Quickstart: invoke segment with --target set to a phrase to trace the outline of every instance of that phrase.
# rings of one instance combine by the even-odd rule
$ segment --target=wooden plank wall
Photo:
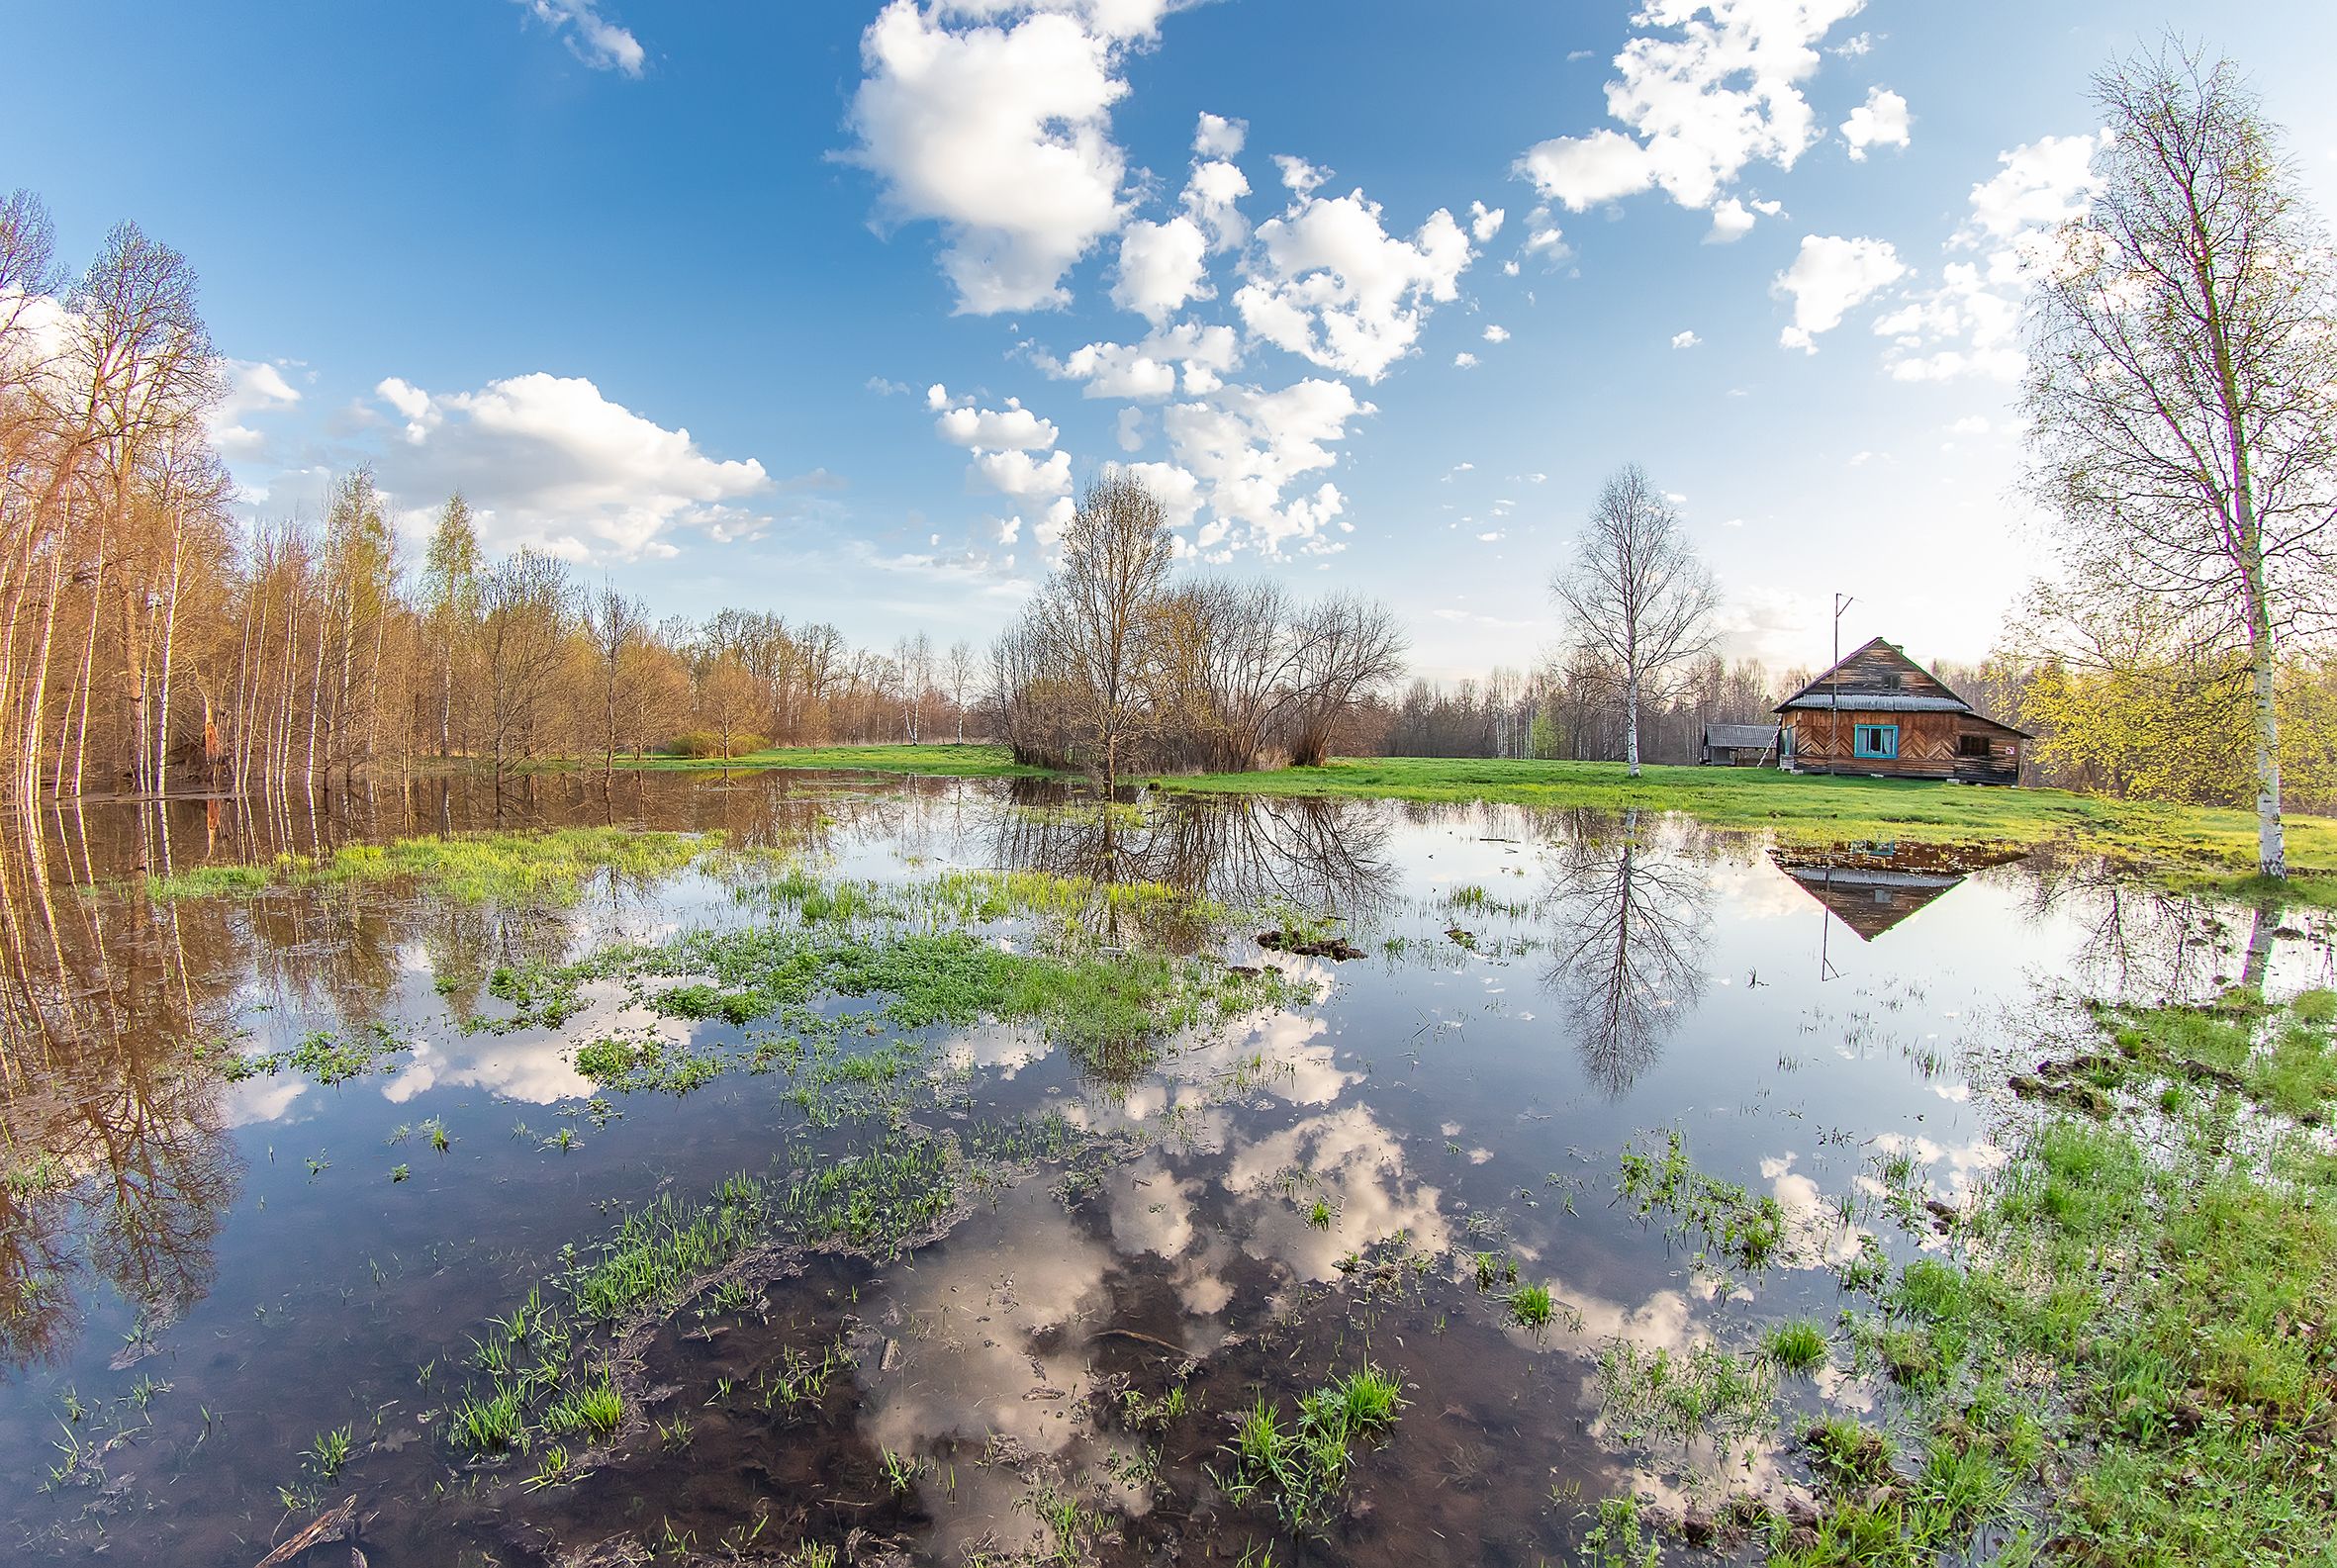
[[[1949,712],[1884,712],[1861,710],[1845,704],[1838,717],[1824,711],[1796,709],[1785,715],[1794,733],[1792,755],[1795,766],[1806,771],[1938,779],[1955,778],[1977,783],[2015,783],[2017,779],[2017,739],[1968,715]],[[1899,726],[1898,755],[1892,759],[1855,756],[1854,726],[1869,723]],[[1959,755],[1959,738],[1966,733],[1985,736],[1991,743],[1987,759]]]

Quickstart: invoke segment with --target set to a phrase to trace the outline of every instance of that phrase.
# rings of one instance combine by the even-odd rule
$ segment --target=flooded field
[[[542,779],[501,811],[457,791],[294,816],[198,801],[51,819],[42,864],[9,863],[0,1252],[0,1549],[11,1561],[271,1562],[398,1563],[1566,1562],[1598,1528],[1598,1501],[1636,1494],[1725,1557],[1802,1493],[1808,1418],[1887,1407],[1891,1380],[1841,1309],[1928,1245],[2001,1160],[2016,1066],[2077,1026],[2079,997],[2197,995],[2244,975],[2288,988],[2329,982],[2326,931],[2127,886],[2098,867],[1869,843],[1788,851],[1673,818],[1349,802],[1113,801],[999,782],[765,775]]]

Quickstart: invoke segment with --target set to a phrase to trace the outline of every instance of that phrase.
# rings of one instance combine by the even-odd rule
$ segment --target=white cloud
[[[1949,427],[1952,433],[1963,435],[1980,435],[1988,433],[1993,426],[1987,417],[1979,415],[1968,415],[1956,419]]]
[[[1344,440],[1349,420],[1377,412],[1344,383],[1310,378],[1270,393],[1252,386],[1230,386],[1210,400],[1171,405],[1163,415],[1172,461],[1195,478],[1212,515],[1196,537],[1195,546],[1219,559],[1233,548],[1248,546],[1272,557],[1297,549],[1317,551],[1336,547],[1325,535],[1346,508],[1344,496],[1329,481],[1287,500],[1284,493],[1301,477],[1336,465],[1331,443]]]
[[[1795,261],[1772,284],[1772,294],[1794,302],[1794,321],[1779,335],[1782,345],[1816,352],[1815,336],[1838,325],[1847,313],[1908,271],[1889,242],[1869,238],[1806,235]]]
[[[1473,256],[1466,234],[1448,211],[1439,208],[1408,240],[1389,234],[1382,226],[1382,209],[1359,191],[1326,201],[1301,190],[1283,215],[1259,226],[1259,252],[1246,263],[1250,280],[1236,293],[1235,304],[1251,333],[1320,366],[1375,382],[1412,347],[1431,305],[1456,299],[1458,278]]]
[[[1482,336],[1486,342],[1497,344],[1507,341],[1511,334],[1506,328],[1497,324],[1489,324],[1483,329]]]
[[[1853,110],[1839,128],[1853,160],[1863,161],[1868,147],[1878,145],[1909,146],[1912,119],[1906,99],[1895,92],[1878,86],[1871,89],[1865,101]]]
[[[1241,154],[1246,142],[1247,122],[1204,112],[1199,115],[1192,144],[1193,152],[1205,158],[1230,158]]]
[[[1670,342],[1673,349],[1686,349],[1699,346],[1703,339],[1692,329],[1685,329],[1671,336]]]
[[[1303,158],[1287,154],[1274,154],[1273,159],[1285,187],[1298,196],[1304,197],[1327,181],[1333,171],[1313,165]]]
[[[1232,327],[1187,322],[1152,332],[1139,343],[1091,342],[1059,361],[1041,351],[1032,353],[1033,360],[1050,377],[1083,381],[1083,397],[1153,402],[1176,392],[1181,368],[1184,392],[1195,395],[1214,391],[1240,360],[1240,343]]]
[[[1019,498],[1066,496],[1071,488],[1070,457],[1061,450],[1050,453],[1042,462],[1026,451],[1018,449],[976,453],[969,471],[969,478],[999,494]]]
[[[552,30],[579,60],[596,69],[612,70],[633,78],[642,76],[646,52],[631,32],[602,16],[597,0],[521,0],[528,13]]]
[[[1197,161],[1181,198],[1189,215],[1210,236],[1213,250],[1227,250],[1239,247],[1248,236],[1248,226],[1235,204],[1252,190],[1244,171],[1228,160]]]
[[[1160,224],[1136,219],[1122,233],[1117,280],[1112,291],[1113,302],[1158,323],[1191,299],[1215,296],[1205,274],[1208,239],[1196,222],[1180,216]]]
[[[944,441],[972,449],[1014,449],[1053,448],[1060,438],[1057,426],[1020,406],[1015,400],[1009,400],[1009,406],[1003,411],[979,410],[968,406],[945,411],[936,421],[936,432]]]
[[[1473,201],[1470,205],[1470,231],[1473,238],[1480,243],[1488,242],[1499,232],[1505,220],[1506,210],[1499,208],[1488,209],[1482,201]]]
[[[2027,285],[2024,274],[2042,242],[2059,225],[2083,214],[2098,184],[2090,159],[2107,142],[2107,133],[2042,138],[1999,155],[1999,173],[1971,188],[1969,218],[1949,239],[1938,282],[1875,322],[1875,332],[1891,340],[1885,358],[1894,378],[1909,382],[1943,381],[1973,376],[2007,382],[2017,380],[2026,361],[2018,337]]]
[[[1116,423],[1115,434],[1116,443],[1123,452],[1132,452],[1141,450],[1144,443],[1144,415],[1141,409],[1130,407],[1121,411]]]
[[[1516,166],[1543,195],[1577,211],[1651,189],[1661,189],[1683,208],[1708,209],[1750,162],[1762,159],[1788,169],[1817,138],[1813,112],[1798,87],[1822,63],[1815,46],[1833,26],[1859,10],[1864,0],[1646,0],[1633,24],[1665,34],[1634,37],[1614,62],[1619,75],[1607,84],[1607,110],[1631,134],[1603,128],[1582,137],[1553,138],[1528,149]]]
[[[1476,367],[1479,362],[1477,356],[1473,353],[1465,351],[1456,352],[1453,361],[1454,368],[1467,369]]]
[[[1712,210],[1712,224],[1702,242],[1708,244],[1733,243],[1751,230],[1759,216],[1776,217],[1782,212],[1782,204],[1775,201],[1754,200],[1749,203],[1736,197],[1729,197],[1715,204]]]
[[[483,536],[500,546],[529,545],[576,559],[671,554],[664,535],[681,526],[737,528],[743,514],[731,504],[773,490],[773,481],[758,461],[717,461],[701,450],[685,428],[667,429],[606,398],[591,381],[539,373],[494,381],[476,392],[434,394],[393,377],[377,385],[376,395],[405,420],[404,439],[384,451],[383,482],[413,517],[460,488],[479,514]]]
[[[2014,239],[2037,231],[2048,230],[2083,214],[2100,181],[2090,165],[2094,155],[2110,143],[2106,130],[2096,136],[2047,137],[1999,155],[2000,173],[1971,189],[1971,221],[1953,242],[1965,249]]]
[[[248,422],[255,415],[281,412],[297,405],[303,394],[287,380],[279,363],[223,358],[216,365],[226,391],[209,415],[212,443],[229,459],[257,455],[266,437]]]
[[[1124,156],[1110,135],[1109,108],[1129,90],[1120,69],[1129,45],[1153,37],[1166,0],[891,0],[862,36],[864,75],[848,117],[859,142],[845,157],[880,176],[885,209],[897,221],[935,220],[948,234],[942,267],[957,290],[960,312],[980,314],[1062,305],[1064,273],[1121,222]]]

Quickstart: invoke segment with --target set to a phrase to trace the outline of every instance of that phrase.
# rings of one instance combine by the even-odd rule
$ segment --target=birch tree
[[[1568,643],[1577,656],[1606,668],[1622,691],[1626,759],[1631,777],[1639,776],[1639,718],[1642,701],[1659,700],[1674,678],[1711,650],[1718,592],[1712,575],[1698,557],[1677,512],[1636,463],[1620,468],[1605,482],[1569,565],[1552,578],[1551,592],[1566,621]]]
[[[2337,297],[2327,239],[2277,130],[2234,64],[2172,46],[2107,67],[2094,83],[2109,136],[2094,163],[2099,189],[2086,212],[2058,230],[2036,268],[2024,401],[2031,427],[2031,486],[2055,514],[2071,578],[2144,600],[2197,645],[2244,651],[2249,669],[2260,875],[2286,877],[2276,676],[2283,648],[2327,610],[2337,552]]]
[[[1110,473],[1089,485],[1064,534],[1062,568],[1048,587],[1038,614],[1048,667],[1062,676],[1072,702],[1072,723],[1084,763],[1110,789],[1148,722],[1144,670],[1151,615],[1161,598],[1171,560],[1171,544],[1161,503],[1137,478]]]

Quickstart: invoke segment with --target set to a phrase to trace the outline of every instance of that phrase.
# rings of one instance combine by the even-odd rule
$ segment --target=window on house
[[[1991,738],[1984,734],[1963,734],[1958,736],[1958,756],[1966,758],[1989,759],[1992,755]]]
[[[1854,752],[1857,757],[1887,759],[1897,756],[1898,728],[1896,724],[1862,724],[1854,726]]]

